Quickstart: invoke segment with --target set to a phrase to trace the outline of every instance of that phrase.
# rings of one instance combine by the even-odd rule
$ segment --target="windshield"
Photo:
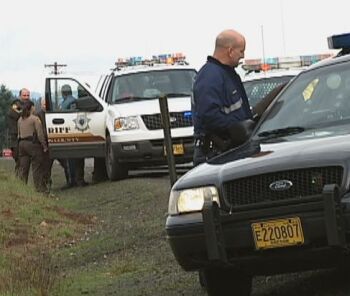
[[[192,87],[196,71],[189,69],[184,70],[172,69],[174,70],[151,71],[134,73],[121,76],[116,76],[114,79],[112,94],[111,103],[117,103],[140,100],[152,99],[161,95],[168,95],[169,98],[173,97],[190,96],[192,95]]]
[[[305,128],[303,129],[337,126],[350,121],[350,63],[346,63],[336,64],[323,67],[300,74],[285,90],[274,104],[256,133],[259,134],[270,131],[292,127]]]
[[[248,81],[243,82],[246,93],[251,107],[254,107],[258,102],[279,85],[283,84],[293,78],[293,76],[280,76],[282,77],[265,78]]]

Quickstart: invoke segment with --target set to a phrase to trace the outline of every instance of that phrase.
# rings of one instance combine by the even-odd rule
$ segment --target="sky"
[[[225,29],[235,29],[246,37],[246,46],[245,59],[252,59],[266,57],[307,55],[335,52],[328,49],[327,36],[350,32],[349,12],[350,1],[344,0],[321,1],[317,0],[214,0],[176,0],[62,0],[58,1],[46,0],[0,0],[0,83],[13,90],[25,87],[37,92],[44,93],[44,80],[51,70],[43,66],[55,62],[68,65],[63,69],[64,73],[78,76],[94,85],[101,74],[107,74],[114,65],[116,59],[121,57],[140,56],[148,57],[157,54],[181,52],[185,54],[189,63],[198,69],[205,63],[207,56],[213,53],[216,36]]]

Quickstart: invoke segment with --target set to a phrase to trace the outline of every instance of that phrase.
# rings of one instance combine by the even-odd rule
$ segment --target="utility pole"
[[[47,68],[53,68],[53,72],[52,70],[51,74],[58,75],[60,72],[58,70],[59,67],[65,67],[68,65],[64,64],[59,64],[56,62],[52,63],[54,64],[45,64],[44,67]],[[55,79],[54,95],[55,97],[53,98],[55,103],[55,108],[58,109],[58,89],[57,79]],[[50,95],[51,98],[51,94],[46,94],[47,99]],[[45,87],[46,89],[46,86]]]
[[[52,63],[54,64],[46,64],[44,65],[46,69],[47,67],[52,68],[53,66],[54,70],[50,73],[52,74],[57,75],[60,73],[58,70],[59,67],[65,67],[68,65],[64,64],[59,64],[56,62]]]

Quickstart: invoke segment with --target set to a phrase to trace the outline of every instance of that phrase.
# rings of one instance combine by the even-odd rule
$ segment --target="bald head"
[[[28,89],[24,88],[23,88],[19,91],[19,95],[20,99],[22,102],[30,100],[30,91]]]
[[[216,39],[215,46],[215,50],[213,56],[217,59],[222,63],[229,66],[235,67],[238,65],[240,58],[244,58],[245,44],[245,37],[238,32],[234,30],[225,30],[218,35]]]

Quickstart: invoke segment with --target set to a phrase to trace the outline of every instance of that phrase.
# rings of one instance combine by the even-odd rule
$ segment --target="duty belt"
[[[19,138],[19,141],[33,141],[34,138],[31,136],[27,136],[29,137]]]

